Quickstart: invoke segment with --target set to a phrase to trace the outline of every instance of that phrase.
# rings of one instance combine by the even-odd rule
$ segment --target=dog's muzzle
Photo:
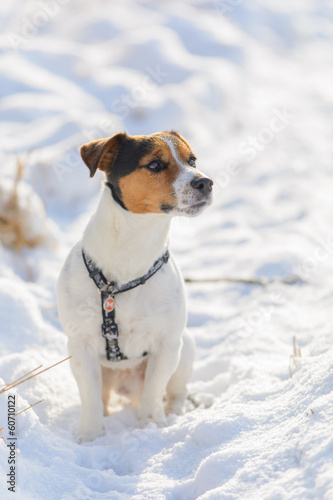
[[[210,179],[206,177],[195,177],[191,182],[191,186],[195,189],[199,190],[203,197],[208,197],[212,191],[213,185],[213,181]]]

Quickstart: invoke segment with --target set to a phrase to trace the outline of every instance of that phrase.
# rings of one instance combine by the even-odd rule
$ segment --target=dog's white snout
[[[178,209],[187,211],[189,208],[199,204],[209,204],[212,196],[212,191],[213,181],[205,176],[199,171],[185,166],[174,183],[174,192],[176,197]]]

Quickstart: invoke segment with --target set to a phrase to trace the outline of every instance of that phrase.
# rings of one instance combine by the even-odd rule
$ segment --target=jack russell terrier
[[[173,257],[167,249],[169,228],[172,217],[178,215],[195,216],[211,203],[213,181],[196,169],[196,159],[187,142],[177,132],[163,132],[145,136],[130,136],[124,133],[119,133],[110,138],[93,141],[82,146],[80,152],[92,178],[98,168],[106,174],[106,180],[97,210],[90,220],[81,240],[72,249],[65,262],[57,283],[58,310],[61,323],[67,335],[71,367],[78,386],[81,399],[81,416],[76,438],[80,442],[92,440],[103,434],[103,408],[106,415],[111,391],[127,397],[139,406],[138,416],[143,426],[150,420],[165,426],[165,412],[181,414],[187,394],[186,386],[191,376],[195,349],[194,341],[186,326],[186,308],[184,282]]]

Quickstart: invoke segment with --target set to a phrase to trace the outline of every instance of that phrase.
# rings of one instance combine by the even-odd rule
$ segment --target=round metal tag
[[[115,306],[115,301],[113,297],[109,296],[104,302],[103,308],[104,306],[105,311],[110,312],[114,310]]]

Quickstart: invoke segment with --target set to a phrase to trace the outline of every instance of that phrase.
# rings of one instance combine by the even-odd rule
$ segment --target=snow
[[[198,408],[189,400],[185,416],[170,415],[165,429],[151,424],[142,430],[130,405],[105,419],[106,435],[89,444],[77,445],[72,437],[79,415],[79,395],[67,361],[0,395],[0,426],[6,442],[10,441],[7,425],[7,395],[15,395],[17,413],[43,398],[43,402],[16,417],[17,455],[16,499],[119,499],[152,500],[307,499],[331,500],[333,496],[332,305],[333,237],[331,228],[332,210],[332,114],[333,110],[331,5],[329,1],[279,2],[206,1],[154,2],[150,0],[125,0],[121,2],[64,0],[1,2],[1,94],[0,209],[4,204],[15,178],[17,158],[24,164],[24,179],[19,182],[19,199],[27,233],[45,237],[36,248],[24,248],[18,253],[0,243],[0,331],[1,337],[0,384],[9,383],[41,365],[45,368],[67,357],[66,339],[58,321],[54,285],[64,258],[81,234],[98,201],[102,174],[91,179],[77,152],[81,144],[125,129],[132,135],[174,129],[185,135],[198,158],[198,167],[215,180],[215,200],[213,206],[197,219],[175,219],[170,242],[185,277],[195,280],[187,283],[189,318],[188,323],[197,341],[197,356],[189,391]],[[7,489],[8,449],[0,438],[0,494],[2,499],[13,498]]]

